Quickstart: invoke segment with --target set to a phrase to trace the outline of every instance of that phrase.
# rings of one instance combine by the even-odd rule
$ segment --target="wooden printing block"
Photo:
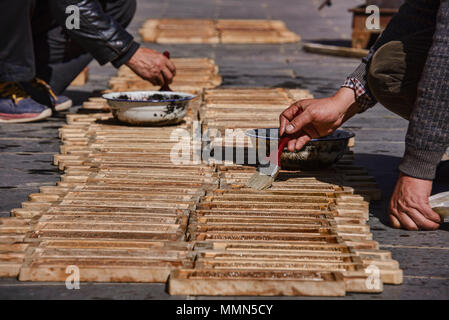
[[[344,243],[349,247],[357,249],[375,249],[373,250],[379,249],[379,244],[377,241],[369,240],[345,240]]]
[[[292,233],[300,235],[305,233],[308,234],[317,234],[326,233],[331,227],[329,223],[321,222],[323,223],[305,223],[293,225],[286,225],[277,223],[274,220],[272,224],[248,223],[215,224],[189,224],[189,230],[193,233],[204,233],[221,232],[225,233],[230,232],[235,232],[262,233],[266,232],[267,234],[274,233]]]
[[[303,217],[299,215],[286,216],[282,215],[278,216],[277,214],[273,215],[265,214],[261,211],[260,216],[240,214],[232,215],[214,215],[213,210],[210,215],[204,216],[204,212],[198,216],[196,212],[191,215],[191,221],[195,221],[199,224],[217,225],[236,224],[246,224],[244,223],[252,224],[283,224],[287,225],[304,224],[323,224],[321,225],[329,224],[332,217],[328,215],[318,215],[311,217]]]
[[[73,248],[82,249],[86,248],[107,249],[115,248],[120,249],[146,249],[163,253],[168,251],[181,252],[185,253],[187,256],[194,246],[190,243],[182,241],[128,241],[106,240],[44,240],[39,245],[40,248]]]
[[[88,79],[89,69],[88,67],[85,67],[77,77],[72,81],[70,85],[73,86],[84,86],[86,83]]]
[[[156,42],[157,38],[159,34],[159,30],[156,28],[140,28],[138,31],[139,35],[142,37],[142,41],[145,42]]]
[[[0,277],[17,277],[19,273],[21,267],[25,256],[25,252],[28,248],[28,244],[18,243],[13,244],[0,244]]]
[[[281,88],[274,88],[252,87],[246,88],[228,88],[212,89],[205,91],[205,97],[218,96],[230,96],[235,95],[246,96],[252,96],[250,95],[256,96],[261,94],[266,95],[268,94],[273,96],[280,95],[286,95],[287,89]]]
[[[216,28],[220,30],[260,30],[264,31],[273,29],[273,25],[267,20],[254,20],[234,19],[218,19],[215,24]]]
[[[302,212],[297,212],[283,211],[267,213],[263,211],[257,212],[239,212],[235,213],[227,211],[201,210],[193,213],[192,217],[199,223],[207,223],[232,224],[238,222],[252,224],[264,223],[271,224],[311,224],[328,225],[333,227],[339,232],[345,233],[365,234],[369,234],[369,227],[366,223],[365,219],[354,218],[350,217],[335,217],[330,211],[321,211],[313,212],[306,210]]]
[[[226,106],[232,111],[234,105],[231,103],[237,103],[236,107],[247,104],[250,105],[258,104],[265,105],[275,105],[284,104],[290,102],[291,100],[285,92],[284,96],[250,97],[241,97],[238,95],[234,95],[233,96],[231,92],[229,96],[219,96],[213,95],[205,96],[204,100],[207,108],[207,104],[212,104]]]
[[[289,96],[292,100],[296,102],[296,101],[305,99],[309,99],[313,98],[313,96],[309,90],[301,89],[288,89],[287,92]]]
[[[220,42],[220,39],[217,32],[213,28],[208,30],[202,30],[199,32],[196,30],[191,31],[185,30],[178,30],[174,31],[162,30],[159,33],[157,37],[156,42],[162,44],[192,43],[205,43],[216,44]]]
[[[285,39],[282,39],[277,31],[271,30],[262,31],[240,30],[226,30],[228,29],[220,31],[220,37],[221,43],[258,43],[262,44],[267,43],[283,43]]]
[[[182,228],[186,228],[188,216],[168,216],[164,215],[160,216],[146,215],[134,215],[130,214],[118,215],[109,214],[111,215],[79,214],[64,214],[62,215],[44,215],[39,219],[39,223],[74,223],[72,224],[81,223],[102,223],[106,225],[109,223],[131,223],[151,225],[178,225]]]
[[[269,196],[272,195],[295,196],[304,196],[327,197],[331,197],[334,193],[334,187],[325,186],[324,188],[308,190],[301,187],[298,191],[292,190],[271,190],[273,189],[262,190],[242,189],[238,190],[232,189],[217,189],[212,191],[211,194],[216,195],[221,195],[226,196],[230,195],[234,196],[245,195],[265,195]],[[228,169],[227,168],[219,166],[220,171]]]
[[[195,243],[195,251],[207,250],[221,252],[256,252],[289,253],[295,254],[298,251],[310,253],[318,253],[322,252],[326,254],[349,254],[354,252],[342,242],[331,242],[327,243],[309,242],[269,241],[265,242],[251,241],[235,241],[230,241],[202,242],[200,241]]]
[[[149,201],[156,200],[179,201],[193,201],[195,202],[199,200],[199,197],[186,194],[187,195],[180,195],[175,193],[171,194],[167,194],[165,193],[161,194],[155,193],[135,193],[110,192],[106,193],[102,192],[90,192],[88,191],[76,192],[68,192],[64,198],[65,199],[90,200],[89,199],[93,200],[97,199],[102,200],[103,198],[114,197],[115,199],[138,200],[144,200]]]
[[[199,188],[186,188],[175,186],[160,187],[156,186],[124,186],[116,185],[118,186],[110,185],[86,185],[84,186],[80,186],[74,189],[68,189],[77,192],[101,192],[107,195],[118,192],[124,194],[145,193],[154,194],[154,192],[159,192],[164,194],[187,195],[192,195],[199,196],[204,195],[205,191],[204,191]]]
[[[214,260],[198,259],[195,265],[196,269],[205,271],[209,269],[216,271],[223,269],[228,270],[233,270],[237,272],[253,270],[263,270],[267,272],[277,271],[280,272],[303,271],[316,272],[341,272],[344,278],[347,292],[356,292],[375,293],[384,291],[381,281],[378,287],[368,287],[366,283],[368,275],[360,264],[352,261],[350,257],[319,257],[318,259],[308,256],[304,256],[295,261],[287,260],[281,260],[274,257],[266,260],[248,260],[242,259],[222,261],[223,260]]]
[[[311,210],[307,209],[301,210],[271,210],[268,212],[265,210],[227,210],[216,209],[208,210],[200,209],[198,204],[194,213],[195,217],[199,220],[204,219],[215,218],[219,219],[221,218],[225,219],[226,218],[231,219],[235,218],[260,219],[271,219],[277,218],[284,219],[299,219],[300,222],[302,218],[303,219],[327,219],[332,213],[327,211],[321,210]]]
[[[373,266],[379,268],[380,272],[380,277],[383,282],[389,284],[402,284],[403,280],[403,271],[399,268],[399,264],[397,261],[390,259],[376,259],[364,258],[361,255],[361,259],[365,268]]]
[[[198,28],[210,26],[212,26],[216,23],[212,20],[208,19],[185,19],[169,18],[166,18],[158,20],[158,26],[168,26],[166,25],[179,26],[180,28],[184,28],[186,26],[190,26]]]
[[[304,209],[316,210],[325,209],[327,206],[324,204],[319,204],[311,203],[313,204],[293,203],[283,203],[279,204],[267,203],[249,203],[241,202],[243,203],[221,202],[222,203],[215,202],[210,203],[200,203],[197,207],[197,209],[204,210],[214,209],[241,210],[249,211],[254,210],[264,210],[269,211],[274,210],[276,211],[280,209],[287,209],[291,210]]]
[[[252,241],[306,241],[329,242],[336,241],[336,234],[328,230],[319,230],[323,232],[298,233],[278,232],[242,232],[237,233],[230,231],[213,231],[201,233],[193,235],[195,240],[199,241],[210,240],[208,241],[224,240],[229,241],[229,240]]]
[[[204,197],[202,202],[222,203],[220,202],[241,203],[279,203],[277,202],[287,203],[297,201],[295,202],[305,203],[322,204],[326,205],[330,203],[330,201],[328,197],[308,195],[304,196],[300,195],[290,195],[274,194],[276,195],[266,194],[250,193],[246,194],[226,194],[214,196]]]
[[[45,240],[55,239],[80,239],[93,240],[97,239],[108,240],[151,240],[149,241],[162,240],[179,241],[184,239],[184,233],[181,229],[169,233],[161,231],[147,231],[125,230],[117,231],[111,230],[107,230],[97,227],[100,230],[85,230],[86,228],[74,227],[71,229],[62,230],[58,229],[49,229],[33,231],[27,235],[26,241],[33,242]]]
[[[24,238],[25,238],[27,233],[31,230],[30,219],[8,218],[0,218],[0,244],[6,244],[19,243],[23,242]]]
[[[39,189],[40,193],[46,194],[50,194],[57,195],[61,196],[67,193],[67,192],[72,189],[55,186],[41,186]]]
[[[343,278],[340,273],[319,272],[269,272],[258,270],[245,271],[225,270],[216,271],[214,270],[204,270],[182,269],[173,271],[169,280],[169,293],[172,295],[211,295],[216,296],[241,295],[250,296],[248,295],[271,296],[281,295],[292,296],[345,296],[345,286]]]
[[[60,201],[61,195],[56,194],[42,193],[33,193],[28,196],[30,201],[39,202],[47,202],[52,203]]]
[[[92,101],[93,98],[89,98],[89,101],[83,103],[82,106],[83,109],[92,110],[99,110],[110,111],[110,108],[106,101],[100,101],[94,100]]]
[[[47,215],[59,215],[70,214],[79,215],[112,215],[116,214],[121,215],[139,215],[162,216],[171,216],[175,217],[179,216],[188,215],[190,211],[183,209],[177,209],[172,207],[164,208],[135,207],[123,207],[101,206],[75,206],[66,205],[62,206],[54,206],[47,209],[44,213]]]
[[[215,262],[224,261],[260,261],[264,262],[269,261],[282,261],[287,262],[314,261],[321,262],[319,261],[338,262],[344,262],[349,260],[353,256],[352,252],[334,251],[316,250],[318,251],[296,250],[293,252],[260,251],[245,250],[237,251],[238,250],[230,251],[221,251],[217,250],[211,251],[205,250],[207,251],[201,251],[197,253],[197,259],[201,259],[207,261],[217,261]]]
[[[142,26],[138,31],[141,36],[143,41],[146,42],[154,42],[156,39],[158,32],[157,27],[159,23],[159,20],[151,19],[147,20],[146,20]]]
[[[104,199],[95,201],[95,204],[90,200],[85,200],[70,199],[61,201],[61,206],[72,206],[83,207],[87,206],[92,208],[95,207],[106,207],[129,208],[145,208],[149,209],[164,208],[187,209],[191,209],[193,205],[193,201],[181,202],[173,202],[169,203],[164,201],[154,201],[150,203],[146,201],[141,201],[133,200],[129,201],[121,200],[122,201],[116,200]]]
[[[210,247],[204,251],[199,251],[196,262],[196,268],[201,269],[207,268],[244,269],[287,270],[334,271],[342,272],[347,283],[347,291],[356,292],[381,292],[383,288],[367,288],[366,281],[368,275],[365,271],[360,258],[355,255],[354,251],[342,245],[334,244],[302,244],[302,245],[287,243],[282,245],[277,244],[243,243],[233,243],[229,244],[219,243],[214,243],[214,247],[215,251],[209,251],[213,248]],[[390,261],[384,260],[386,264]],[[217,251],[218,247],[222,250]]]
[[[363,49],[346,47],[338,46],[327,45],[312,43],[303,43],[303,49],[307,52],[325,54],[336,56],[350,57],[361,58],[365,57],[369,52],[369,50]]]
[[[33,252],[29,253],[26,261],[21,269],[19,277],[19,281],[64,281],[67,277],[66,270],[67,266],[74,265],[79,268],[80,280],[84,282],[165,282],[173,268],[191,266],[192,263],[190,258],[174,258],[170,257],[170,253],[166,254],[169,258],[165,258],[159,254],[154,257],[149,257],[148,250],[126,248],[122,250],[118,249],[108,250],[85,249],[80,250],[74,249],[53,249],[37,248]]]
[[[40,216],[48,210],[48,206],[44,208],[16,208],[11,210],[11,216],[14,217],[25,219],[29,219]]]

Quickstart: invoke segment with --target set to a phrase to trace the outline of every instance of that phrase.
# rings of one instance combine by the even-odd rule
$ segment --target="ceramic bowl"
[[[142,125],[159,126],[175,124],[181,122],[188,110],[189,102],[196,97],[191,94],[176,92],[154,91],[135,91],[131,92],[115,92],[102,95],[107,101],[115,117],[120,121],[135,125]]]
[[[286,147],[281,156],[281,168],[288,170],[316,170],[328,167],[337,162],[343,156],[348,144],[350,138],[355,136],[353,133],[342,130],[337,130],[329,136],[310,140],[300,151],[290,152]],[[258,154],[269,154],[269,150],[277,150],[277,142],[279,139],[279,128],[269,128],[265,129],[250,129],[245,134],[251,138],[254,146],[258,146],[259,150]]]

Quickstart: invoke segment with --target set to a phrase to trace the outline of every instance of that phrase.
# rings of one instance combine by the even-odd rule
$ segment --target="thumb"
[[[285,130],[287,134],[293,134],[303,129],[307,124],[311,123],[312,120],[309,113],[306,111],[297,116],[286,126]]]

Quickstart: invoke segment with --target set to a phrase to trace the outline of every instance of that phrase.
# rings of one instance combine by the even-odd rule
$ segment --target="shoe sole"
[[[68,100],[64,102],[56,105],[55,108],[56,111],[64,111],[69,109],[72,105],[72,100]]]
[[[45,119],[51,116],[53,114],[52,113],[51,109],[45,109],[45,110],[38,114],[37,113],[33,114],[31,113],[19,114],[12,116],[9,114],[1,114],[0,112],[0,123],[22,123],[33,122]]]

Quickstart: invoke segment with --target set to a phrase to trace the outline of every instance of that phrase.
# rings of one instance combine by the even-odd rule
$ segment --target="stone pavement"
[[[410,232],[392,229],[386,223],[386,206],[398,174],[397,167],[403,153],[407,122],[378,105],[365,113],[357,116],[345,124],[346,128],[356,133],[356,162],[365,167],[375,176],[384,193],[383,200],[372,203],[370,223],[374,238],[398,260],[404,272],[404,284],[399,286],[385,286],[384,293],[376,295],[350,294],[344,299],[449,299],[449,226],[447,222],[436,232]],[[159,50],[170,50],[173,57],[211,57],[219,64],[224,87],[239,86],[253,86],[302,88],[310,90],[316,97],[325,97],[336,91],[344,79],[358,64],[358,60],[304,53],[300,43],[284,45],[175,45],[165,46],[150,44],[143,45]],[[351,15],[346,11],[361,1],[340,0],[318,12],[319,0],[209,0],[138,0],[138,12],[129,30],[139,39],[136,31],[147,18],[225,18],[262,19],[267,18],[284,20],[291,30],[301,35],[303,40],[350,45]],[[0,216],[8,216],[11,209],[17,207],[42,185],[53,185],[60,179],[58,169],[52,165],[53,154],[58,153],[60,143],[57,130],[64,123],[65,115],[59,114],[47,121],[38,123],[9,125],[0,125]],[[0,298],[49,299],[153,299],[184,298],[168,296],[164,284],[81,284],[81,290],[67,290],[63,283],[26,283],[11,279],[0,279]],[[82,88],[72,87],[66,92],[78,105],[89,96],[91,91],[106,88],[108,78],[117,72],[112,66],[101,67],[95,62],[91,63],[90,81]],[[449,189],[448,183],[435,184],[434,193]],[[76,107],[69,112],[76,112]]]

